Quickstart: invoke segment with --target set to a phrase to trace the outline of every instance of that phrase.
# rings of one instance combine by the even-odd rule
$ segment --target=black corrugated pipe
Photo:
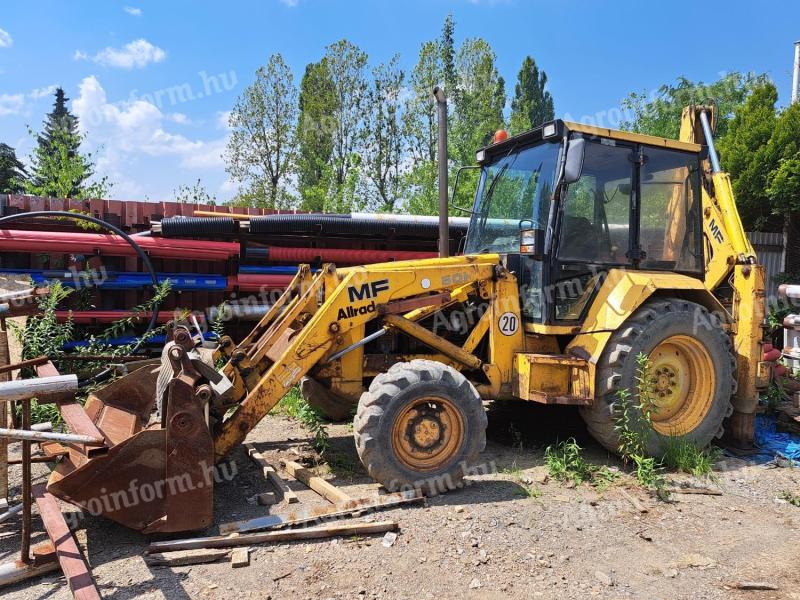
[[[438,114],[438,180],[439,202],[439,256],[443,258],[449,256],[448,196],[448,155],[447,132],[447,99],[444,92],[440,87],[436,86],[432,92],[437,102]]]
[[[238,232],[238,222],[232,218],[222,217],[170,217],[161,220],[161,235],[165,237],[172,237],[216,235],[236,235]]]

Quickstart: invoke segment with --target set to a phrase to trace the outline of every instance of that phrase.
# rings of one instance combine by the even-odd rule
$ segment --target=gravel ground
[[[671,502],[658,501],[625,476],[602,491],[585,484],[574,486],[545,480],[542,445],[575,434],[592,462],[620,467],[616,460],[587,440],[575,413],[521,405],[511,411],[498,411],[490,416],[490,441],[482,459],[491,471],[471,478],[464,489],[427,500],[427,505],[375,513],[357,520],[397,519],[401,528],[395,544],[385,548],[380,536],[252,546],[250,567],[232,569],[229,562],[179,567],[151,567],[144,562],[145,537],[106,520],[89,516],[79,519],[75,533],[90,562],[102,594],[108,598],[498,598],[800,598],[800,578],[796,560],[800,526],[800,508],[776,499],[783,490],[800,491],[800,471],[752,464],[729,457],[719,462],[713,483],[723,491],[721,496],[674,495]],[[270,488],[241,447],[233,453],[237,475],[216,487],[215,522],[227,522],[262,515],[267,510],[246,500]],[[329,458],[334,467],[323,464],[319,470],[353,497],[376,494],[379,486],[367,478],[358,461],[348,425],[330,426],[332,445]],[[286,417],[268,416],[248,438],[275,463],[281,457],[297,460],[312,456],[304,429]],[[70,598],[62,576],[53,574],[3,590],[5,599]],[[18,520],[0,525],[0,560],[13,559],[20,540]],[[323,506],[326,501],[294,481],[302,506]],[[742,581],[764,581],[779,588],[774,591],[743,591],[734,588]],[[648,511],[637,510],[628,497],[633,495]],[[288,511],[285,503],[271,508],[277,514]],[[46,476],[46,467],[36,465],[40,481]],[[673,480],[688,481],[686,476],[669,475]],[[36,517],[33,530],[43,531]],[[16,467],[11,482],[19,484]]]

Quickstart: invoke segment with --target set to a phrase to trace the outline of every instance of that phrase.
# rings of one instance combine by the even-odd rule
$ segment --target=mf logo
[[[371,299],[377,296],[381,292],[389,289],[389,279],[382,279],[369,283],[365,283],[360,286],[361,287],[353,286],[348,287],[348,294],[350,302],[354,302],[358,300]]]
[[[714,219],[712,219],[709,225],[713,238],[719,243],[723,243],[723,236],[721,231],[719,227],[716,223]]]

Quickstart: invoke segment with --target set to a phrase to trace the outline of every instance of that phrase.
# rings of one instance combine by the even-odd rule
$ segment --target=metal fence
[[[785,272],[785,239],[783,233],[754,232],[746,232],[748,237],[756,252],[760,263],[765,266],[766,274],[766,290],[768,306],[776,301],[777,297],[778,285],[774,278]]]

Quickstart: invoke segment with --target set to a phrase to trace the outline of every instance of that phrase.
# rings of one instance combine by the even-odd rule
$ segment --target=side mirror
[[[545,244],[545,229],[525,229],[520,232],[520,253],[530,256],[536,260],[540,260],[544,258]]]
[[[580,178],[584,161],[585,149],[585,138],[575,138],[569,141],[564,171],[564,183],[569,184],[577,182]]]

